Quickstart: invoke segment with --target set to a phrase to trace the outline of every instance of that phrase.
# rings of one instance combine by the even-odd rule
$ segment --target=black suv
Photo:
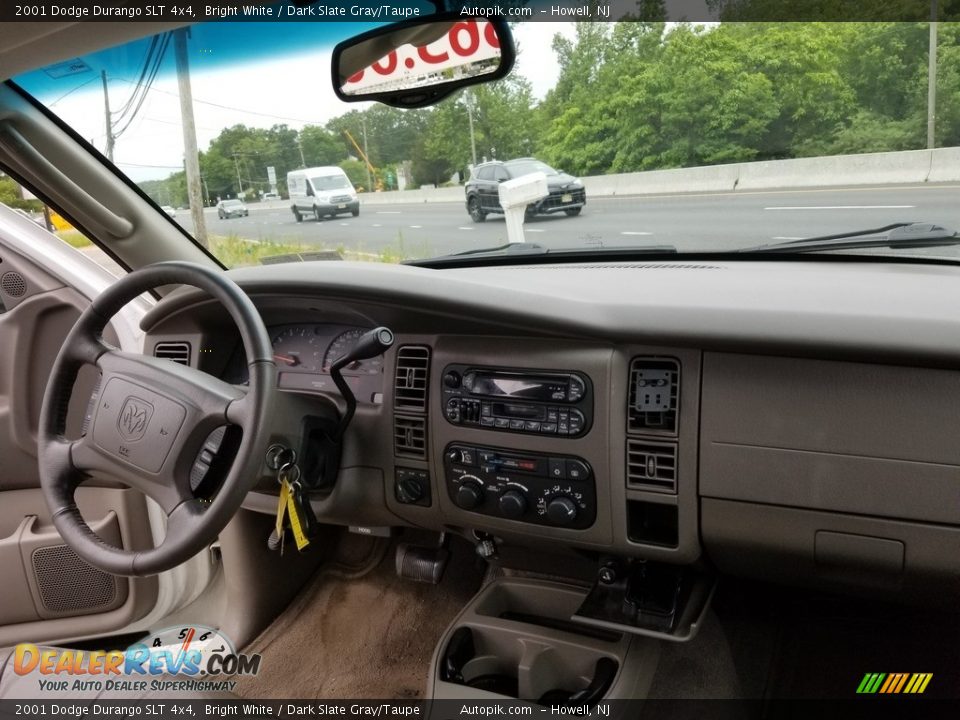
[[[583,184],[579,179],[554,169],[544,163],[532,158],[521,158],[513,160],[485,162],[474,167],[470,179],[465,186],[467,211],[475,222],[484,222],[488,213],[503,213],[499,200],[499,183],[535,172],[544,172],[547,176],[549,195],[541,200],[528,206],[526,212],[528,218],[538,214],[564,212],[569,216],[578,215],[586,203],[586,194]]]

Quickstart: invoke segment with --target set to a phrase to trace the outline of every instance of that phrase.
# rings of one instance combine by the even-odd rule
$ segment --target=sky
[[[306,124],[321,124],[352,109],[366,107],[364,103],[346,104],[335,97],[330,83],[330,48],[312,53],[280,57],[266,56],[227,72],[205,63],[205,50],[200,39],[193,40],[190,47],[191,80],[198,145],[202,152],[223,128],[238,124],[265,128],[282,122],[297,130]],[[114,159],[119,168],[137,182],[165,177],[182,166],[183,146],[178,92],[172,46],[167,53],[163,68],[170,70],[158,76],[133,122],[115,142]],[[44,88],[39,98],[101,152],[105,150],[103,93],[98,71],[103,65],[90,60],[92,72],[53,80],[43,77]],[[556,82],[560,70],[550,44],[556,33],[574,37],[573,23],[535,22],[520,24],[514,32],[519,51],[515,72],[529,79],[536,97],[541,99]],[[130,96],[143,50],[139,50],[136,63],[131,59],[120,66],[129,69],[113,73],[107,68],[111,108],[119,108]],[[29,77],[22,80],[27,91],[34,88]]]

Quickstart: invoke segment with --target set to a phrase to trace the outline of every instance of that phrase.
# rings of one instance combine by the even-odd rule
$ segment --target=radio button
[[[546,414],[546,421],[550,423],[554,423],[558,422],[559,416],[559,412],[557,408],[548,408]]]
[[[539,432],[541,427],[541,423],[536,421],[525,421],[524,428],[526,431],[535,432]]]
[[[522,420],[515,419],[511,419],[510,422],[510,426],[509,426],[511,430],[523,430],[526,423]]]
[[[492,417],[492,405],[489,403],[483,403],[481,410],[481,417]]]
[[[556,433],[557,429],[557,423],[553,422],[548,423],[541,423],[540,430],[541,433],[552,434]]]
[[[510,421],[508,418],[500,417],[495,417],[494,420],[494,424],[496,428],[503,429],[508,429],[510,425]]]
[[[481,426],[486,427],[492,427],[496,424],[494,418],[490,417],[481,417],[480,422]]]
[[[578,402],[583,396],[585,392],[585,386],[582,380],[576,376],[572,376],[571,375],[567,392],[567,401],[572,402]]]
[[[590,475],[590,470],[582,461],[574,459],[568,459],[566,462],[566,471],[567,479],[574,480],[586,480]]]
[[[455,371],[449,371],[444,375],[443,382],[446,387],[452,389],[456,389],[460,387],[461,383],[461,377],[459,373]]]
[[[577,434],[584,428],[584,416],[578,411],[574,411],[570,413],[569,424],[569,430],[571,434]]]
[[[457,424],[460,420],[460,400],[456,399],[449,399],[446,405],[445,414],[448,420]]]

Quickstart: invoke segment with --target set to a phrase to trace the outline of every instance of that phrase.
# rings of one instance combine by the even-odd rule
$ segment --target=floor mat
[[[429,663],[442,632],[480,587],[484,569],[469,544],[454,539],[451,545],[451,558],[441,584],[434,586],[397,578],[394,568],[395,543],[377,543],[368,558],[351,567],[340,564],[323,569],[291,605],[246,651],[263,654],[258,676],[240,679],[236,691],[244,697],[265,699],[380,698],[419,698],[425,696]]]

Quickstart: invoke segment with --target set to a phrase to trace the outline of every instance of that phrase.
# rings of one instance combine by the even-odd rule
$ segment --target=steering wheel
[[[40,481],[54,524],[65,542],[90,565],[116,575],[147,576],[171,569],[201,551],[215,539],[239,508],[258,473],[269,436],[269,424],[278,380],[270,340],[259,314],[249,297],[225,274],[188,262],[164,262],[142,268],[120,279],[91,303],[70,331],[54,363],[42,403],[38,441]],[[249,370],[249,386],[234,386],[199,370],[162,359],[117,350],[105,344],[101,335],[109,320],[127,303],[155,287],[176,284],[190,285],[208,292],[226,308],[239,330]],[[166,536],[156,548],[140,551],[127,550],[108,544],[93,532],[75,505],[75,488],[91,473],[103,473],[143,492],[159,504],[167,516]],[[236,425],[242,430],[242,437],[227,475],[211,500],[196,499],[190,487],[190,470],[210,432],[223,425]],[[64,437],[67,410],[79,368],[94,364],[101,372],[100,389],[85,436],[71,441]]]

